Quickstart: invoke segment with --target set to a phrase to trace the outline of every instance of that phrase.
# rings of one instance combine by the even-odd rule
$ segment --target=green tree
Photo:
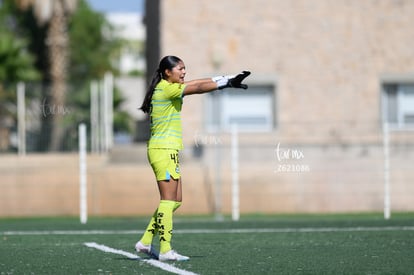
[[[0,118],[7,113],[12,114],[6,110],[8,110],[7,106],[14,104],[16,97],[13,85],[17,84],[20,81],[27,81],[38,80],[40,77],[40,73],[36,70],[35,63],[35,57],[27,50],[28,46],[27,40],[15,36],[11,30],[10,30],[14,24],[13,18],[9,16],[10,10],[10,6],[4,3],[0,7],[0,106],[2,107],[0,110]],[[12,89],[10,90],[6,89],[6,85],[11,85]]]
[[[1,25],[0,29],[8,30],[12,37],[17,37],[17,33],[26,38],[27,43],[22,46],[27,54],[31,53],[36,57],[32,60],[40,73],[40,78],[43,84],[41,101],[45,100],[49,106],[65,107],[70,112],[62,116],[55,115],[41,116],[42,123],[39,132],[41,136],[36,150],[56,149],[57,143],[60,149],[71,149],[68,144],[77,145],[67,138],[76,136],[77,125],[80,121],[89,122],[89,114],[90,98],[89,94],[90,80],[101,80],[105,73],[109,71],[116,75],[118,73],[112,64],[113,58],[119,55],[120,49],[124,42],[113,35],[113,28],[101,13],[93,11],[85,0],[72,1],[68,2],[77,4],[76,9],[71,10],[71,16],[63,18],[53,18],[53,11],[48,21],[39,17],[42,4],[52,3],[53,8],[58,4],[66,3],[66,0],[50,1],[22,0],[2,0],[0,10],[8,10],[2,13],[8,24]],[[114,130],[124,131],[129,129],[130,119],[126,113],[120,111],[119,107],[123,101],[117,88],[115,89],[114,98]],[[52,140],[49,130],[58,123],[60,131],[56,142],[54,146],[47,146]],[[57,34],[53,37],[51,27]],[[51,26],[58,23],[61,27]],[[54,41],[56,47],[52,50]],[[57,123],[56,117],[61,117]],[[58,16],[65,16],[58,12]],[[60,21],[53,24],[53,20]]]
[[[16,99],[14,90],[5,90],[5,84],[13,85],[21,81],[30,81],[39,79],[40,75],[34,65],[34,56],[27,51],[27,43],[25,40],[14,37],[12,34],[3,30],[0,34],[0,102],[1,108],[0,115],[4,115],[7,109],[8,108],[4,107]]]
[[[90,98],[89,93],[90,81],[102,79],[107,72],[111,72],[115,75],[119,74],[112,61],[117,58],[126,42],[118,38],[114,34],[114,28],[106,19],[103,14],[93,11],[85,0],[79,0],[77,9],[72,16],[69,24],[70,52],[71,53],[69,71],[70,82],[79,86],[72,94],[70,100],[77,109],[77,119],[88,123],[90,120],[89,114]],[[113,99],[114,115],[114,131],[130,131],[131,119],[127,113],[120,110],[123,99],[119,90],[115,86]]]
[[[36,69],[35,64],[35,57],[27,50],[28,42],[24,39],[16,37],[12,31],[10,31],[14,23],[12,19],[9,15],[10,7],[6,4],[1,4],[0,7],[0,142],[0,150],[4,151],[9,149],[9,138],[10,128],[16,124],[16,84],[21,81],[30,81],[37,80],[40,78],[40,74]]]
[[[124,42],[113,35],[114,29],[105,18],[103,14],[93,11],[89,6],[86,1],[80,0],[77,9],[71,18],[69,26],[70,48],[71,55],[70,62],[70,78],[74,81],[81,79],[87,79],[89,80],[102,78],[106,72],[110,71],[116,74],[118,73],[112,64],[111,60],[118,54]]]
[[[48,73],[50,77],[51,85],[51,91],[50,100],[52,106],[65,106],[65,102],[67,90],[66,79],[67,74],[68,46],[69,41],[67,33],[68,18],[76,7],[77,0],[53,0],[55,1],[45,0],[41,1],[35,0],[14,0],[18,7],[23,10],[31,10],[37,20],[39,27],[46,23],[46,38],[45,43],[48,49],[48,54],[49,68]],[[62,124],[63,117],[59,115],[53,115],[52,117],[50,145],[49,149],[54,150],[58,150],[64,137],[64,130]]]

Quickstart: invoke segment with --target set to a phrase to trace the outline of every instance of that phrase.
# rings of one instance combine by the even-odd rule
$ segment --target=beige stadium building
[[[410,168],[414,162],[413,148],[414,98],[414,2],[407,0],[338,0],[295,1],[275,0],[248,0],[244,1],[216,0],[187,1],[183,0],[147,1],[147,38],[148,70],[153,71],[160,57],[171,54],[181,57],[186,65],[188,79],[224,74],[233,74],[245,69],[251,70],[253,75],[246,81],[250,86],[249,90],[228,90],[211,94],[185,98],[182,112],[185,143],[183,166],[193,165],[195,152],[202,151],[201,161],[212,181],[219,180],[223,187],[222,199],[225,212],[230,211],[232,175],[231,142],[230,135],[232,124],[237,124],[239,132],[239,164],[240,208],[242,212],[287,212],[382,211],[384,204],[384,185],[389,182],[391,209],[396,210],[414,210],[414,174]],[[198,176],[184,168],[188,186],[192,184],[191,177]],[[385,122],[389,122],[389,131],[384,131]]]

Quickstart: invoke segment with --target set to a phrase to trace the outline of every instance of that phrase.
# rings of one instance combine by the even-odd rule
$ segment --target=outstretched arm
[[[242,82],[246,77],[250,75],[250,71],[244,71],[241,73],[236,75],[220,76],[211,78],[207,78],[189,81],[185,83],[186,87],[184,90],[183,95],[200,94],[210,92],[218,89],[222,89],[227,87],[247,89],[249,87],[245,84],[242,84]]]
[[[200,94],[201,94],[213,91],[218,89],[218,87],[217,83],[210,78],[207,78],[203,79],[199,79],[186,82],[185,83],[186,86],[183,92],[183,95]]]

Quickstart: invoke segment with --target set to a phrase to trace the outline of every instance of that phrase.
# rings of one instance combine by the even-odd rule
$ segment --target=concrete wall
[[[278,159],[276,146],[254,145],[249,146],[245,144],[240,151],[239,173],[240,185],[240,208],[242,213],[316,213],[339,212],[379,212],[383,211],[384,188],[383,151],[381,146],[323,146],[319,147],[284,144],[279,145],[279,152],[290,150],[290,158]],[[79,215],[79,193],[78,158],[76,154],[59,155],[47,154],[22,157],[8,155],[0,157],[0,216],[32,216]],[[142,156],[124,162],[119,159],[113,161],[110,157],[88,155],[88,215],[150,215],[158,204],[159,195],[151,169]],[[220,148],[206,146],[204,158],[200,161],[183,155],[182,164],[184,202],[178,213],[183,214],[205,214],[214,212],[216,180],[219,176],[221,183],[221,212],[231,213],[231,167],[230,148],[223,142]],[[411,168],[412,162],[406,161],[414,157],[413,146],[400,146],[391,148],[391,205],[393,211],[414,211],[414,173]],[[127,148],[131,152],[145,152],[145,148]],[[302,158],[295,158],[292,151],[301,152]]]
[[[23,157],[4,155],[0,157],[0,216],[18,216],[79,215],[79,177],[78,154],[55,155],[51,154],[40,154]],[[87,167],[88,173],[87,177],[88,191],[88,211],[90,215],[147,215],[152,213],[158,205],[159,197],[155,179],[149,165],[145,163],[111,163],[108,157],[88,155]],[[209,212],[207,200],[203,196],[203,187],[201,177],[196,177],[200,174],[200,167],[193,167],[195,176],[190,186],[186,186],[184,196],[187,200],[182,211],[186,213],[205,213]]]

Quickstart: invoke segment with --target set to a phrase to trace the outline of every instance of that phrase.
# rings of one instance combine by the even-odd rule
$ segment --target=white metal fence
[[[55,138],[52,134],[52,128],[60,128],[65,133],[58,142],[60,145],[57,151],[76,151],[78,143],[77,127],[79,123],[86,123],[90,132],[90,151],[95,152],[107,152],[113,145],[113,108],[114,82],[112,74],[107,73],[102,80],[89,83],[76,83],[68,86],[63,105],[56,105],[52,100],[52,93],[49,86],[41,83],[18,83],[16,87],[6,85],[9,94],[16,94],[16,100],[3,103],[8,110],[7,114],[2,115],[0,122],[9,121],[9,123],[0,123],[3,135],[0,135],[2,147],[0,151],[5,152],[17,151],[19,155],[24,155],[28,152],[41,152],[50,150],[51,139]],[[53,119],[60,116],[60,123],[56,124]]]

